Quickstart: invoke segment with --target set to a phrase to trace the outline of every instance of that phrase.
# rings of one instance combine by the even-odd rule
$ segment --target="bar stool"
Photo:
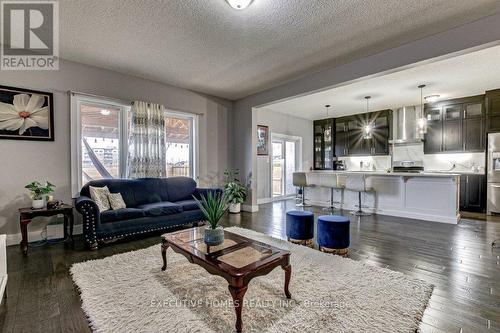
[[[362,194],[372,190],[372,188],[368,185],[366,181],[366,177],[364,174],[360,175],[355,175],[351,174],[347,176],[346,185],[345,189],[348,190],[358,192],[358,210],[350,213],[357,216],[368,216],[373,214],[363,211],[362,200]]]
[[[321,178],[321,182],[320,186],[330,188],[330,206],[324,208],[321,210],[333,213],[336,209],[334,205],[336,204],[340,205],[338,209],[340,210],[340,207],[341,201],[334,201],[334,191],[338,190],[342,191],[344,187],[343,186],[339,184],[338,177],[336,174],[324,174]]]
[[[311,205],[307,204],[306,205],[305,196],[305,187],[307,187],[308,186],[307,177],[305,172],[296,172],[294,173],[293,174],[293,184],[295,187],[299,187],[300,190],[302,194],[301,197],[301,202],[297,204],[296,205],[296,206],[301,207],[311,207]]]

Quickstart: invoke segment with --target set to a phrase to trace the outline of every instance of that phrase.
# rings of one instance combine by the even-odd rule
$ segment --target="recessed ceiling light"
[[[246,8],[251,4],[253,0],[226,0],[231,7],[238,10],[241,10]]]
[[[431,103],[437,101],[439,99],[440,95],[436,95],[438,94],[434,95],[430,95],[425,97],[426,102],[430,102]]]

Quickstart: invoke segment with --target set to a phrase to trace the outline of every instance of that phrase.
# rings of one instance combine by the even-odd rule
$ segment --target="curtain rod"
[[[82,95],[95,98],[113,100],[124,104],[128,104],[133,105],[135,101],[125,100],[123,99],[106,96],[88,93],[69,90],[68,93],[72,95]],[[176,112],[187,113],[196,115],[200,116],[204,116],[204,114],[202,113],[198,113],[190,111],[172,109],[168,108],[165,109]]]

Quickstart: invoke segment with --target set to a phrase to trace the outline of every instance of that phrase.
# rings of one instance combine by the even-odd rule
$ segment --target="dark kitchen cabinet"
[[[348,118],[337,118],[335,121],[335,157],[343,157],[348,155]]]
[[[372,132],[371,147],[371,155],[388,155],[389,153],[390,126],[391,122],[392,114],[391,110],[385,110],[383,111],[375,112],[373,121],[371,123],[373,134]]]
[[[486,208],[486,185],[487,179],[485,175],[462,175],[460,185],[460,211],[479,212],[485,212]]]
[[[443,134],[441,114],[441,107],[431,107],[425,109],[425,115],[427,119],[427,132],[425,136],[424,145],[424,154],[430,154],[437,153],[442,151]]]
[[[463,108],[462,104],[456,104],[454,105],[447,105],[442,108],[443,116],[443,139],[442,152],[455,152],[463,150],[462,137],[462,118]]]
[[[333,164],[334,144],[334,119],[326,119],[314,121],[314,148],[314,169],[321,170],[325,170],[332,169]]]
[[[477,118],[475,119],[464,119],[463,126],[463,147],[465,151],[484,151],[485,147],[484,122],[484,118]]]
[[[364,126],[366,125],[365,116],[364,114],[360,115],[356,115],[351,117],[348,122],[348,152],[349,156],[353,156],[370,155],[371,151],[371,143],[364,139]]]
[[[484,99],[484,95],[481,95],[441,102],[425,106],[425,113],[427,120],[427,132],[425,136],[424,147],[424,153],[427,154],[456,152],[485,151],[485,133],[484,128],[485,124]]]
[[[486,124],[486,128],[488,132],[500,131],[500,89],[496,90],[488,91],[486,93],[486,117],[487,115]]]

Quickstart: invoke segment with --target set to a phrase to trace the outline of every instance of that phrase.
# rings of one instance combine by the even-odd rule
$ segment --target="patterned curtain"
[[[157,178],[164,178],[167,176],[166,171],[166,160],[164,106],[158,104],[135,101],[131,110],[132,117],[131,121],[128,166],[128,178],[142,178],[146,177]]]

